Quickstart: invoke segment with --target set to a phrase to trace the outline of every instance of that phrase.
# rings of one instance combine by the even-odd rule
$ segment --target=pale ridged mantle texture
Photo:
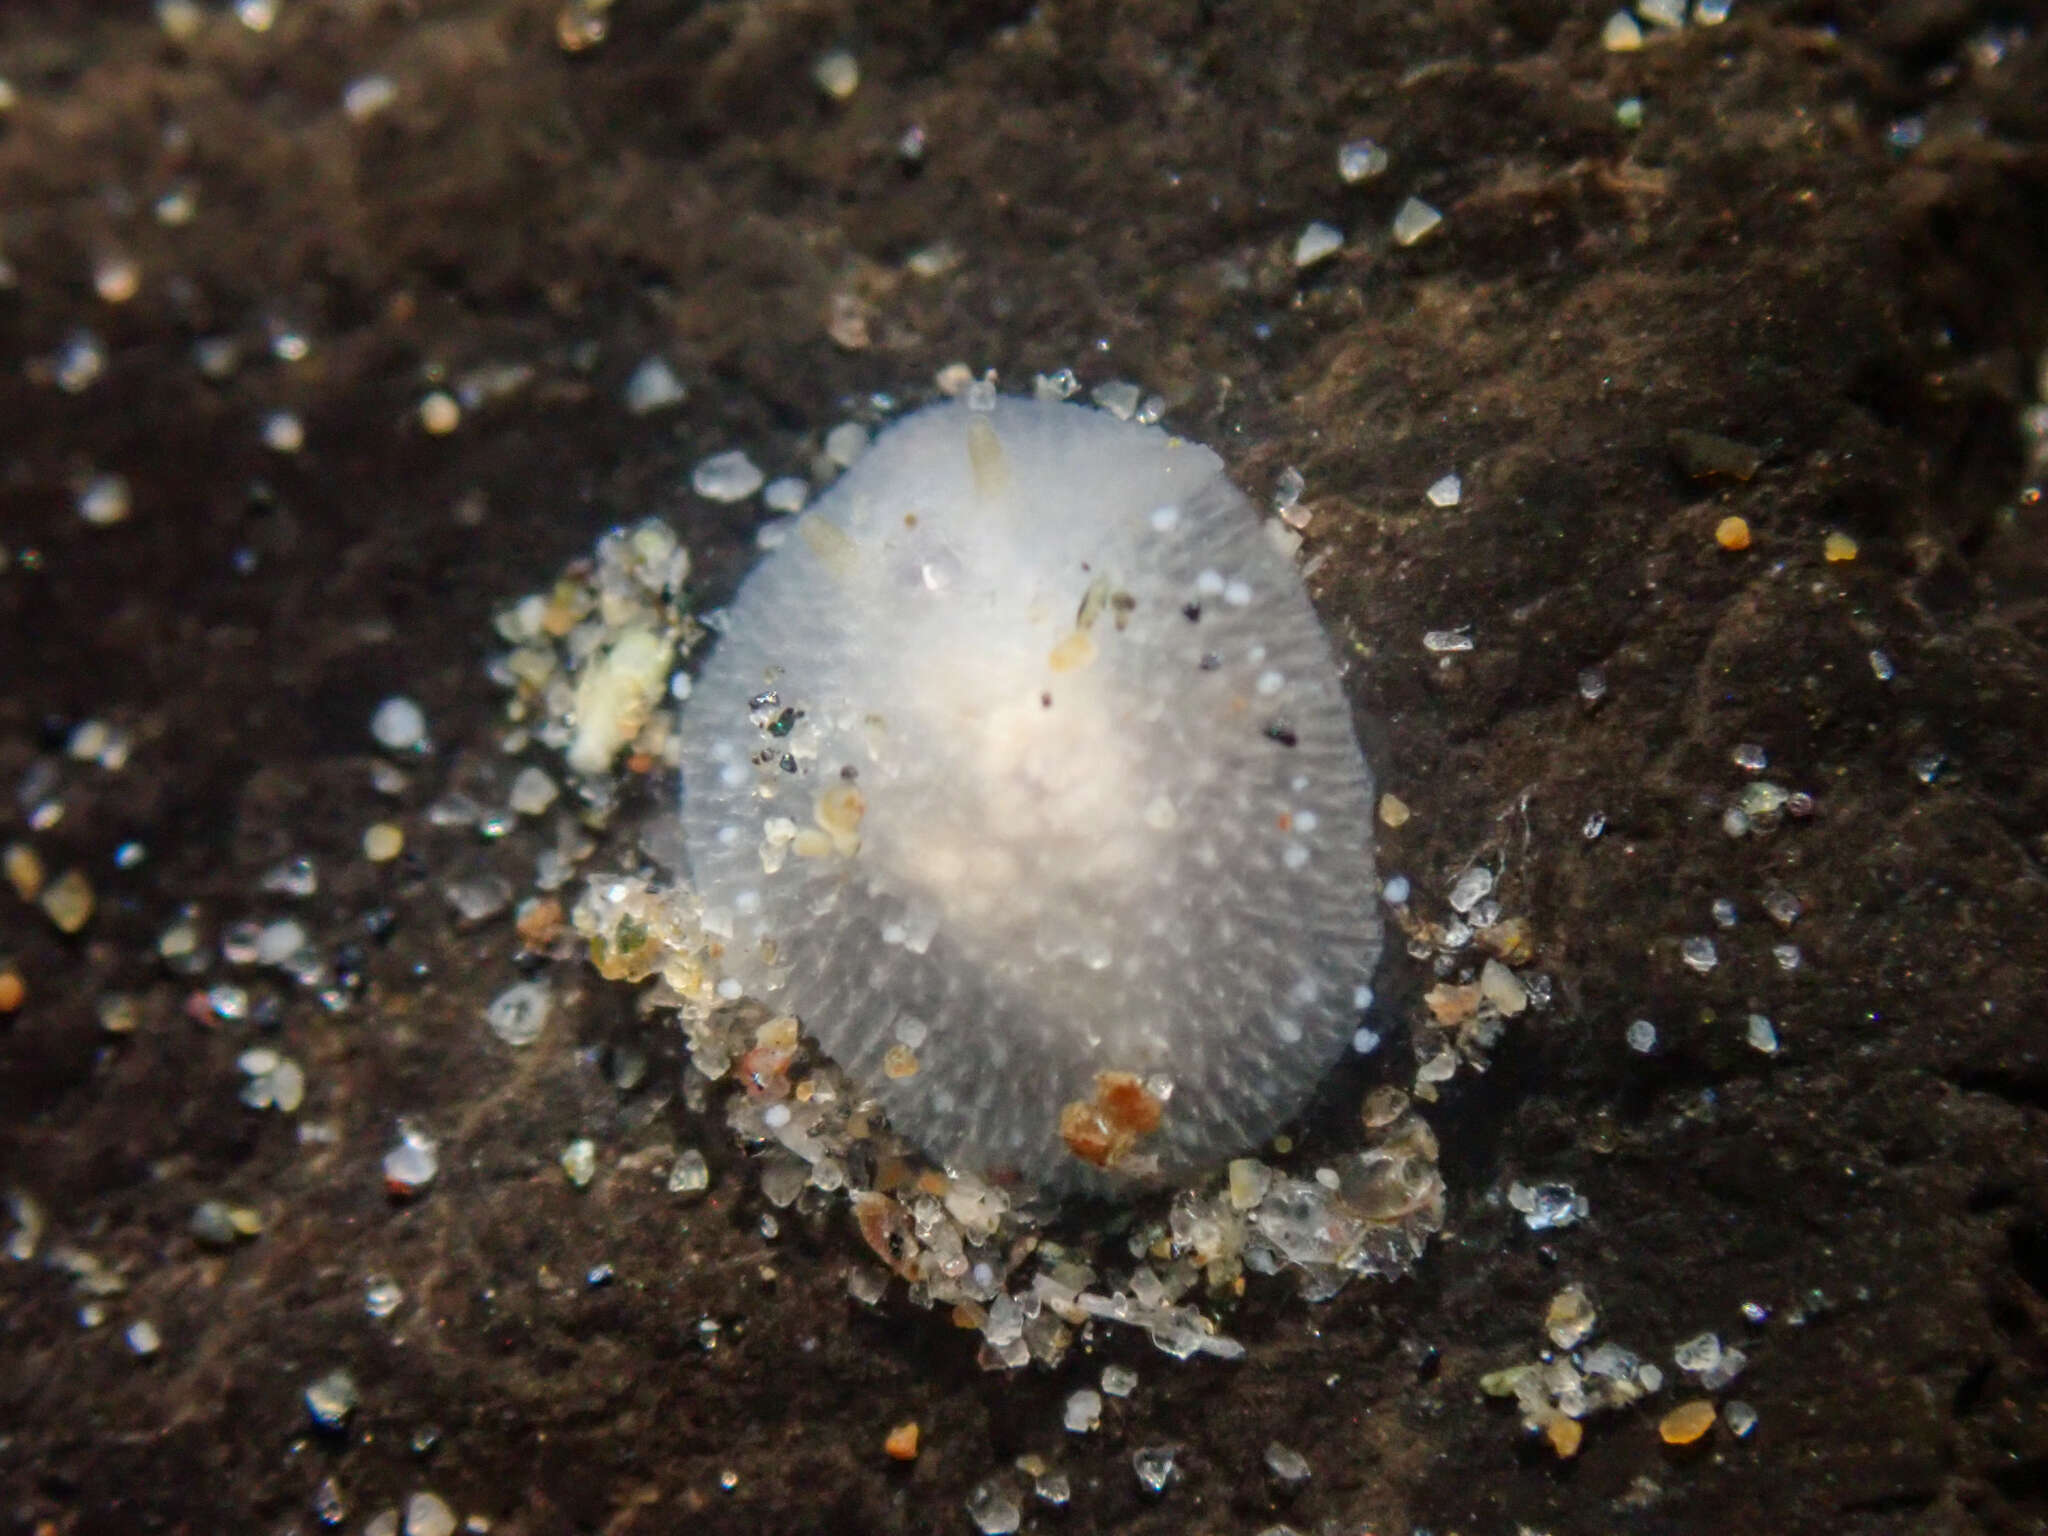
[[[1092,1097],[1100,1072],[1134,1073],[1165,1099],[1160,1124],[1112,1174],[1183,1174],[1260,1141],[1293,1115],[1350,1040],[1381,945],[1372,850],[1372,786],[1327,642],[1290,557],[1207,449],[1079,405],[1000,399],[991,410],[936,404],[893,425],[743,582],[684,712],[684,826],[691,877],[723,952],[725,987],[791,1014],[885,1108],[896,1128],[946,1164],[1066,1188],[1103,1182],[1062,1144],[1061,1107]]]

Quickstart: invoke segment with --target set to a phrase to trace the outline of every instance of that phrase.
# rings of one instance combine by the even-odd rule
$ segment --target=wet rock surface
[[[1,891],[0,1164],[16,1258],[0,1268],[0,1518],[16,1530],[283,1529],[485,1516],[497,1530],[964,1531],[1011,1508],[1027,1530],[2034,1531],[2048,1515],[2048,1073],[2036,1009],[2048,959],[2048,522],[2023,426],[2048,341],[2048,51],[1992,7],[1755,4],[1615,50],[1603,9],[1111,5],[376,4],[285,0],[229,10],[20,3],[0,14],[0,259],[0,679],[1,839],[33,848],[46,880]],[[1440,921],[1457,877],[1482,860],[1554,987],[1435,1108],[1450,1221],[1413,1277],[1315,1303],[1253,1285],[1229,1320],[1245,1360],[1180,1362],[1101,1330],[1054,1372],[985,1373],[943,1316],[848,1294],[869,1255],[846,1215],[773,1209],[715,1118],[687,1106],[681,1042],[521,904],[566,812],[513,813],[491,618],[615,524],[667,517],[714,603],[751,561],[761,505],[693,495],[691,468],[738,447],[769,477],[809,473],[832,424],[923,399],[951,363],[1140,384],[1258,500],[1298,469],[1310,588],[1341,649],[1376,771],[1409,812],[1379,852]],[[1573,1284],[1597,1300],[1600,1332],[1685,1380],[1545,1441],[1478,1384],[1539,1351],[1552,1298]],[[1658,1423],[1698,1392],[1671,1352],[1706,1331],[1746,1358],[1714,1428],[1682,1444]],[[1373,1024],[1406,1052],[1440,977],[1398,952],[1382,968]],[[1296,1138],[1312,1158],[1389,1069],[1372,1057],[1343,1072]],[[312,958],[222,960],[227,929],[291,918]],[[492,1032],[492,1000],[538,978],[551,1004],[531,1045]],[[424,711],[422,746],[380,749],[368,721],[395,694]],[[1063,1419],[1109,1364],[1140,1374],[1084,1434]],[[673,796],[658,769],[629,777],[613,839]],[[656,355],[688,393],[629,410],[628,383]],[[39,894],[76,868],[93,898],[74,929]],[[1349,183],[1338,150],[1369,137],[1387,169]],[[1443,222],[1403,245],[1392,226],[1412,196]],[[1297,267],[1302,231],[1320,220],[1344,241]],[[1535,1230],[1549,1185],[1587,1209]],[[670,1183],[685,1150],[702,1151],[709,1187]],[[404,851],[366,856],[366,829],[400,826]],[[167,938],[193,904],[201,966]],[[459,792],[504,824],[439,814]],[[265,881],[304,856],[318,882]],[[1268,1475],[1277,1444],[1309,1475]]]

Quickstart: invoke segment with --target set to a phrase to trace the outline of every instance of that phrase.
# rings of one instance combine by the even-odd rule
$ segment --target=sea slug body
[[[721,991],[794,1015],[911,1140],[947,1165],[1069,1190],[1197,1170],[1269,1135],[1295,1113],[1351,1039],[1380,949],[1371,832],[1372,785],[1328,645],[1289,555],[1205,448],[1077,404],[1001,399],[985,410],[943,402],[888,429],[741,584],[683,712],[683,830],[690,877],[720,952]]]

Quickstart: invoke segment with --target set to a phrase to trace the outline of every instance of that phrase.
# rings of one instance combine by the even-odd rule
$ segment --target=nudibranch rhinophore
[[[1373,786],[1329,646],[1287,548],[1203,447],[1075,403],[1005,399],[928,406],[889,428],[741,584],[682,714],[683,826],[690,877],[718,952],[720,991],[793,1015],[911,1142],[950,1168],[1070,1190],[1193,1172],[1264,1139],[1295,1114],[1353,1037],[1381,948],[1372,841]]]

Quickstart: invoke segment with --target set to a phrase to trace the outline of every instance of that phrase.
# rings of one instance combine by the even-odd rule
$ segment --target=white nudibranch
[[[1327,642],[1289,555],[1205,448],[1077,404],[1001,399],[988,411],[943,402],[891,426],[743,582],[682,714],[683,829],[689,870],[727,995],[791,1014],[883,1108],[895,1129],[949,1167],[1066,1189],[1196,1171],[1267,1137],[1295,1113],[1350,1042],[1381,949],[1370,820],[1374,791]]]

